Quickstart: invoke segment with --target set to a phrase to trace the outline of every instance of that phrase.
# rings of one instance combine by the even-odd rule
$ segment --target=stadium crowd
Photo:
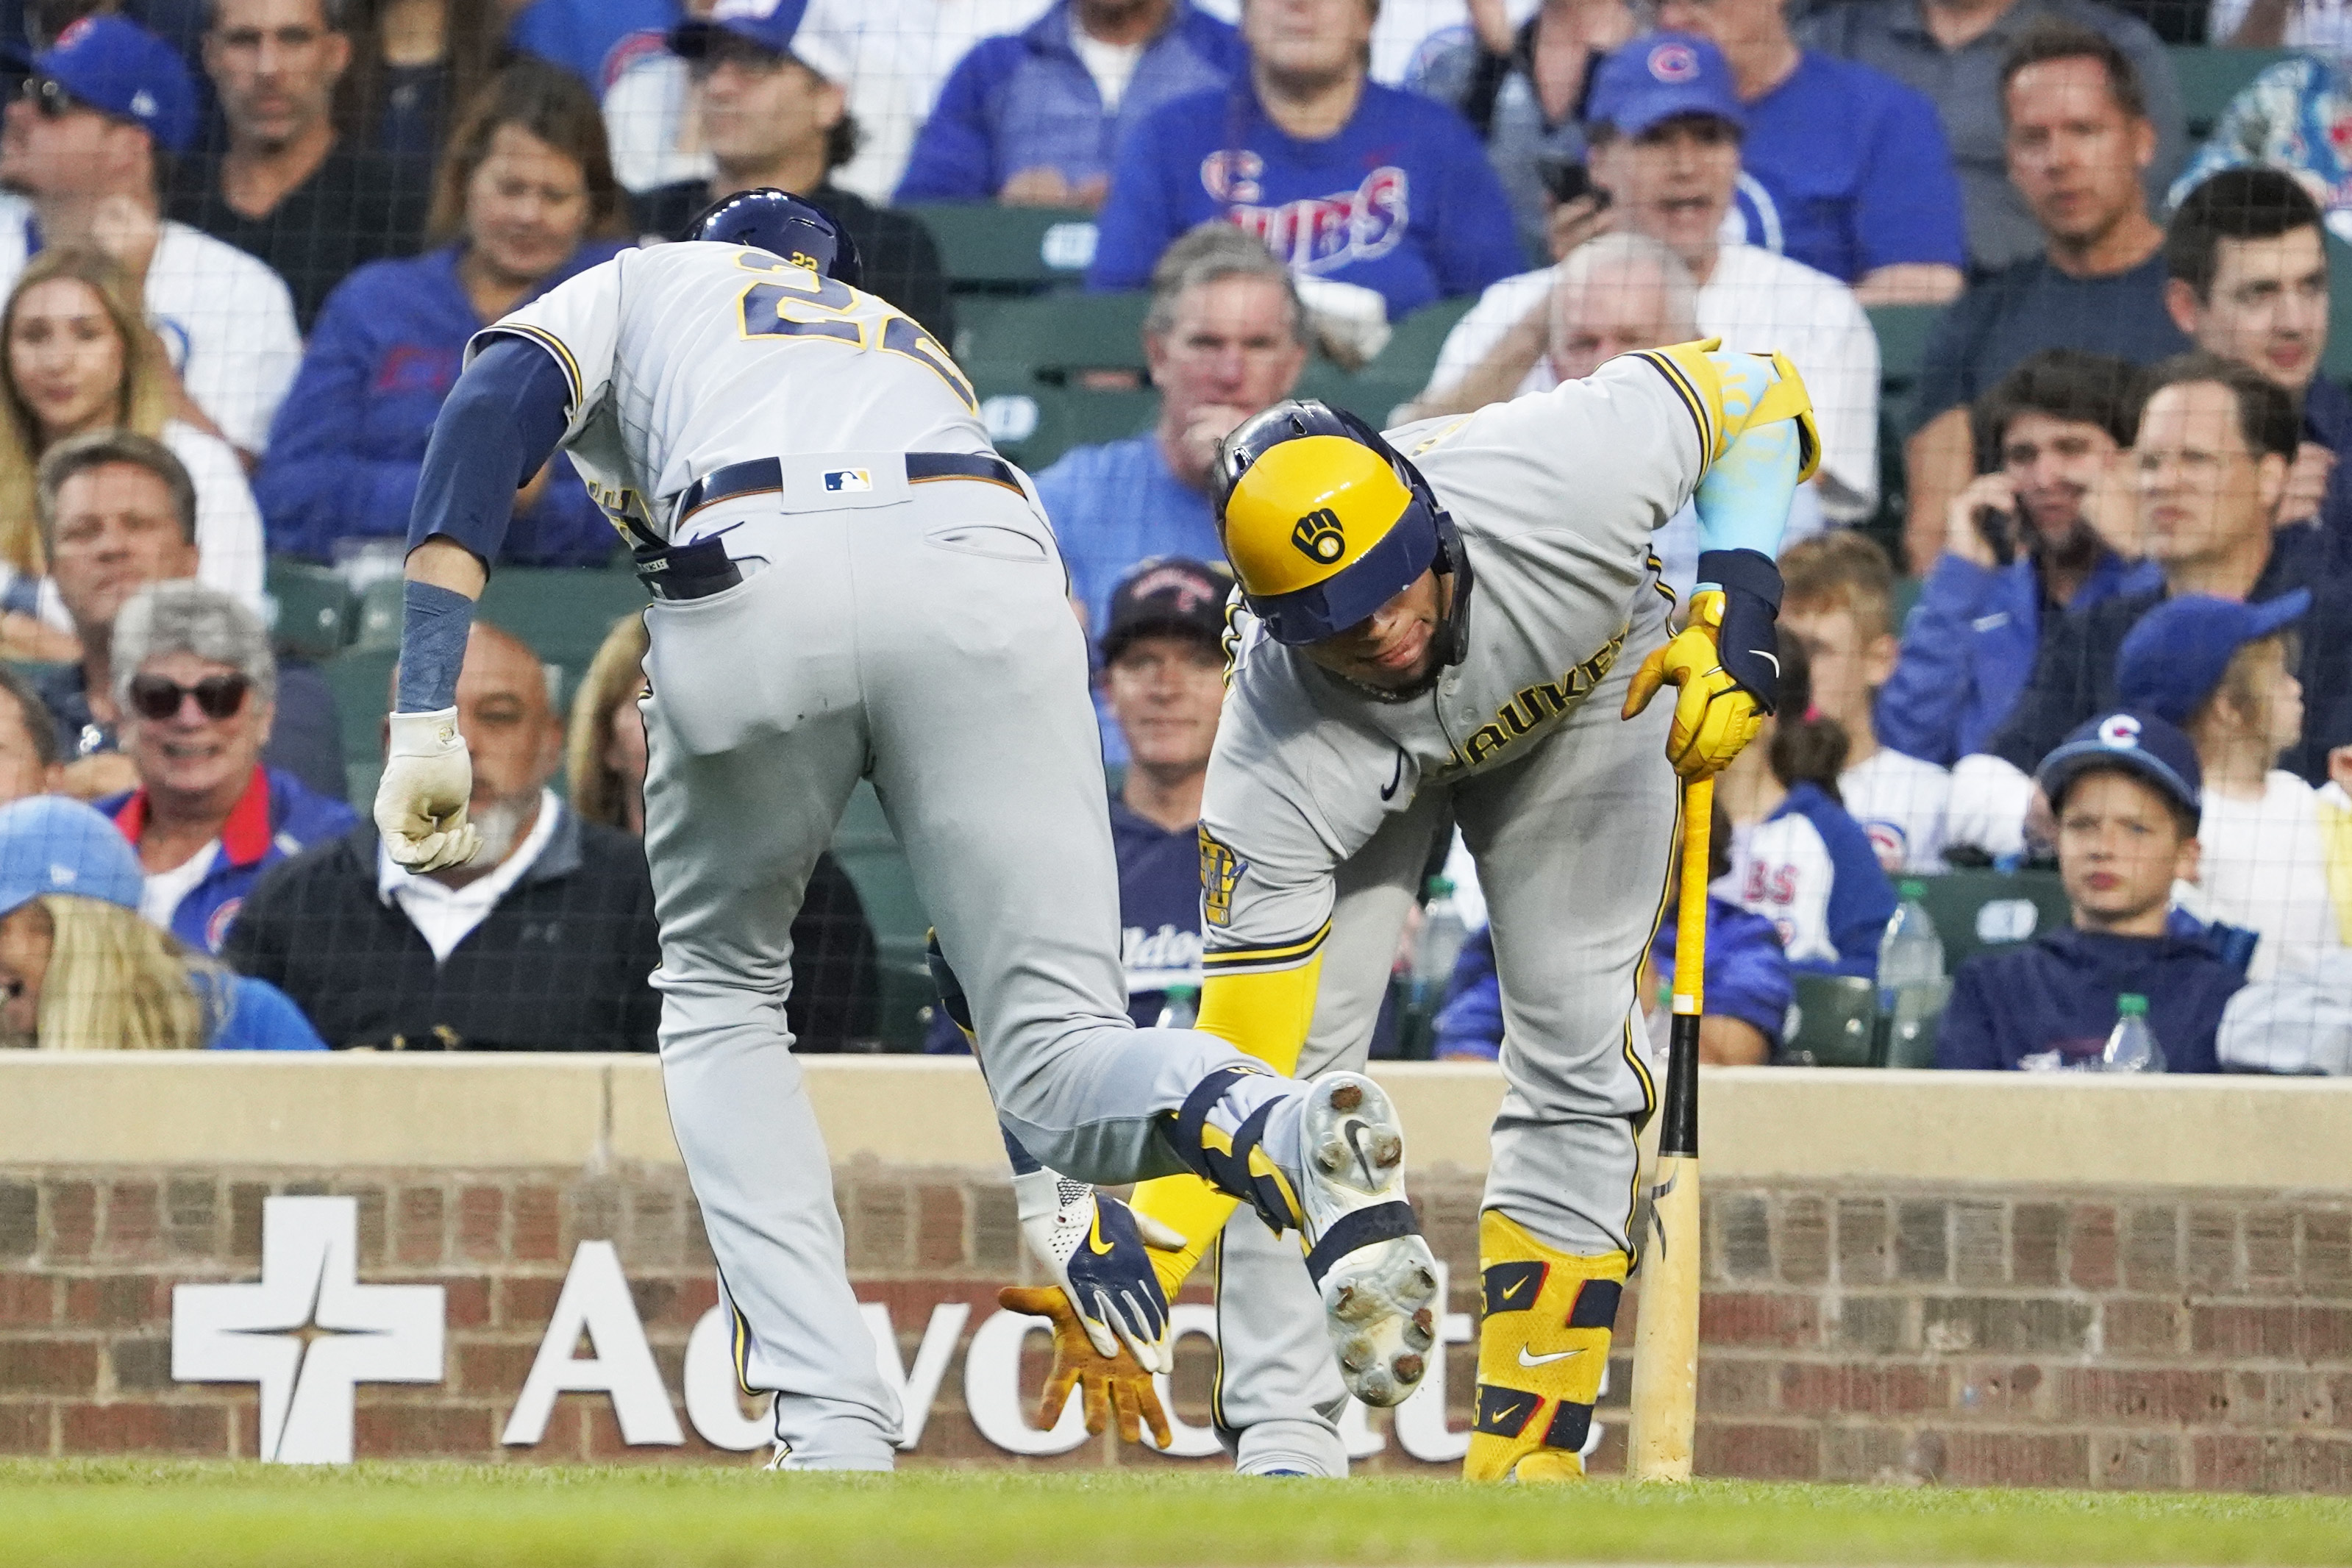
[[[289,624],[279,573],[326,574],[358,595],[396,573],[432,423],[480,328],[629,244],[660,244],[712,199],[774,184],[826,206],[863,252],[867,285],[962,356],[1019,354],[989,323],[1009,300],[958,273],[948,220],[988,208],[1057,210],[1065,275],[1137,309],[1046,396],[1137,415],[1113,439],[1049,444],[1036,475],[1093,645],[1135,1016],[1182,1018],[1200,981],[1194,826],[1217,720],[1224,575],[1207,479],[1219,439],[1283,397],[1395,386],[1372,418],[1441,418],[1585,375],[1615,353],[1702,337],[1790,355],[1811,388],[1825,447],[1784,543],[1780,711],[1720,783],[1709,920],[1710,1060],[1804,1061],[1838,998],[1931,1023],[1920,1066],[2083,1065],[2137,999],[2171,1070],[2352,1071],[2352,394],[2327,374],[2335,247],[2352,235],[2352,42],[2338,5],[1978,0],[7,0],[15,81],[0,132],[0,1044],[630,1051],[654,1046],[656,935],[642,837],[644,628],[625,616],[577,669],[490,616],[468,645],[458,697],[486,849],[472,866],[416,878],[392,865],[352,797],[383,706]],[[1438,841],[1379,1049],[1493,1057],[1503,1018],[1467,852]],[[856,876],[827,857],[796,927],[792,1023],[804,1050],[879,1049],[888,968]],[[585,573],[612,565],[616,536],[562,455],[522,488],[500,567]],[[2168,43],[2299,49],[2255,75],[2197,146]],[[1958,973],[1879,971],[1928,905],[1962,919]],[[1690,587],[1697,531],[1687,510],[1657,534],[1664,581]],[[1642,988],[1662,995],[1675,960],[1664,920]]]

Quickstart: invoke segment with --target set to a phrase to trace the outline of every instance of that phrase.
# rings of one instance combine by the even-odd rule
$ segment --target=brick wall
[[[1772,1478],[2352,1492],[2352,1201],[2194,1193],[1726,1185],[1710,1194],[1697,1465],[1702,1473]],[[260,1269],[262,1200],[270,1194],[340,1193],[358,1199],[361,1279],[445,1286],[448,1347],[441,1385],[362,1387],[356,1426],[360,1456],[744,1460],[688,1435],[684,1448],[624,1447],[604,1397],[565,1394],[541,1444],[510,1450],[498,1445],[580,1240],[611,1239],[674,1401],[688,1330],[715,1300],[709,1257],[691,1195],[675,1167],[609,1175],[398,1172],[355,1177],[120,1168],[0,1171],[0,1453],[253,1454],[257,1404],[251,1387],[174,1384],[170,1378],[171,1286],[183,1281],[251,1280]],[[859,1299],[888,1305],[908,1364],[933,1304],[968,1301],[977,1326],[1000,1284],[1027,1276],[1009,1191],[995,1174],[858,1163],[836,1172]],[[911,1463],[985,1461],[1054,1466],[1177,1462],[1093,1443],[1056,1458],[1015,1460],[984,1441],[964,1410],[960,1352]],[[1417,1194],[1435,1247],[1452,1267],[1454,1310],[1475,1310],[1475,1181],[1438,1173]],[[1622,1315],[1598,1468],[1619,1467],[1636,1291]],[[1176,1384],[1180,1411],[1204,1423],[1209,1353],[1188,1339]],[[1454,1425],[1465,1424],[1475,1352],[1460,1346],[1449,1363]],[[1392,1442],[1367,1468],[1424,1470]]]

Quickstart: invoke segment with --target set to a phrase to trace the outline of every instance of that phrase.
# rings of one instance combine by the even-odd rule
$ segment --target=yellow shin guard
[[[1581,1456],[1605,1369],[1628,1261],[1621,1252],[1584,1258],[1548,1248],[1499,1212],[1488,1209],[1480,1215],[1480,1247],[1484,1302],[1475,1411],[1464,1471],[1466,1481],[1570,1480],[1584,1475]]]

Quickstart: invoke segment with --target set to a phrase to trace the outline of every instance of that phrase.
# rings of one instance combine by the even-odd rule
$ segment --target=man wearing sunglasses
[[[51,47],[31,57],[23,92],[0,119],[0,295],[11,289],[29,258],[48,245],[93,245],[113,256],[142,290],[148,315],[185,391],[173,413],[254,457],[266,447],[269,423],[299,364],[301,346],[288,287],[263,261],[184,224],[162,219],[158,189],[170,155],[186,149],[196,129],[196,99],[187,68],[169,45],[121,17],[102,14],[66,26]]]
[[[64,792],[87,800],[127,791],[137,784],[137,771],[121,745],[111,652],[118,614],[131,595],[152,584],[197,575],[194,484],[177,458],[159,442],[130,431],[107,430],[74,437],[51,449],[43,459],[35,490],[37,518],[53,582],[84,653],[80,663],[58,666],[41,676],[37,687],[65,763]],[[290,659],[278,668],[275,720],[261,760],[293,776],[312,791],[341,802],[347,787],[339,721],[331,689],[316,666]]]
[[[125,749],[137,769],[138,788],[96,803],[138,850],[145,879],[141,912],[198,951],[216,952],[255,883],[269,867],[351,830],[357,818],[344,803],[311,792],[290,775],[263,765],[262,752],[274,719],[277,671],[259,618],[230,596],[194,581],[172,581],[145,587],[124,603],[114,630],[113,693],[122,711]]]

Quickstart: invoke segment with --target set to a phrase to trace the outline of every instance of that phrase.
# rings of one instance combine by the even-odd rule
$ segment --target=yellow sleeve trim
[[[1286,943],[1250,948],[1210,949],[1202,954],[1205,974],[1244,973],[1260,970],[1295,967],[1314,957],[1329,934],[1330,923],[1328,919],[1314,933],[1303,939]]]
[[[571,412],[576,416],[584,397],[584,383],[576,358],[562,340],[542,329],[527,323],[503,321],[488,330],[519,335],[540,344],[554,356],[564,372],[571,389]]]

